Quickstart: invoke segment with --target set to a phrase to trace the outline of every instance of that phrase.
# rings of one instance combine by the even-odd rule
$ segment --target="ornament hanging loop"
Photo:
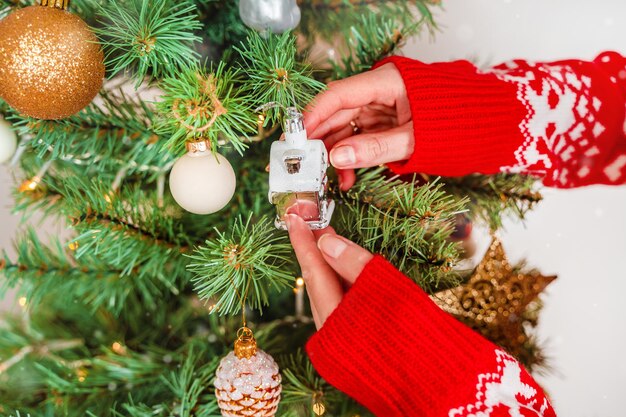
[[[40,5],[46,7],[51,7],[58,8],[63,10],[67,10],[69,7],[70,0],[40,0]]]
[[[244,358],[249,359],[256,354],[257,350],[257,344],[253,334],[252,330],[244,326],[238,330],[237,335],[237,340],[235,341],[234,348],[235,355],[240,359]]]

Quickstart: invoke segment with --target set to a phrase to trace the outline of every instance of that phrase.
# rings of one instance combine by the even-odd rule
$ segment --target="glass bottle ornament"
[[[301,11],[296,0],[240,0],[239,5],[240,16],[243,22],[249,27],[260,32],[269,31],[275,33],[282,33],[286,31],[295,29],[299,24],[301,17]]]
[[[173,197],[180,206],[191,213],[204,215],[214,213],[225,207],[229,202],[234,194],[236,187],[236,175],[230,163],[224,156],[211,151],[210,141],[204,140],[191,141],[186,144],[188,152],[176,161],[170,173],[169,181],[170,189]]]

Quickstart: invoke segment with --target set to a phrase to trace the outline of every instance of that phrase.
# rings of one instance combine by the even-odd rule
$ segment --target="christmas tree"
[[[4,288],[17,287],[24,313],[6,317],[0,336],[0,411],[1,415],[67,416],[220,416],[220,376],[215,377],[221,359],[228,353],[239,334],[238,349],[245,357],[255,343],[276,360],[282,376],[276,377],[273,367],[263,370],[283,387],[267,391],[280,405],[267,401],[268,415],[369,415],[367,411],[320,378],[301,349],[315,329],[303,299],[303,285],[286,233],[274,226],[279,203],[270,204],[267,167],[271,144],[278,139],[289,111],[301,112],[326,83],[366,71],[382,58],[397,53],[407,37],[433,34],[437,28],[431,11],[439,2],[424,0],[379,2],[318,0],[297,3],[293,0],[87,0],[71,2],[50,0],[34,6],[22,1],[0,0],[0,111],[4,138],[20,141],[16,154],[8,144],[5,159],[11,159],[16,178],[14,210],[26,216],[37,211],[67,224],[72,238],[44,244],[33,227],[16,238],[17,259],[4,254],[0,262]],[[541,199],[530,178],[508,174],[446,178],[419,176],[396,177],[382,168],[359,170],[357,184],[348,191],[340,191],[331,168],[324,197],[336,204],[332,222],[337,232],[389,260],[435,298],[448,297],[472,282],[472,271],[459,271],[462,248],[452,237],[460,217],[498,229],[504,216],[522,216]],[[498,343],[506,343],[509,330],[485,326],[444,300],[442,306]],[[530,335],[509,350],[531,369],[543,361]],[[537,303],[526,303],[514,331],[536,321]],[[27,46],[9,42],[29,30],[26,20],[46,31],[29,31]],[[49,65],[46,77],[32,77],[32,65]],[[22,54],[21,65],[7,65],[9,48],[12,56]],[[51,46],[52,52],[32,47],[40,42]]]

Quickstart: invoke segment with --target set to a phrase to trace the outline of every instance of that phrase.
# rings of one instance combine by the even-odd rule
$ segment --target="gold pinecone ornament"
[[[217,400],[223,417],[238,417],[242,416],[255,417],[272,417],[276,415],[281,393],[281,377],[278,366],[272,357],[265,352],[257,348],[256,341],[250,329],[244,327],[239,330],[238,338],[235,344],[235,349],[222,359],[216,373],[215,387]]]
[[[40,119],[59,119],[71,116],[86,107],[98,93],[102,85],[105,72],[103,61],[104,57],[97,38],[85,22],[75,15],[65,10],[68,0],[42,0],[42,4],[18,9],[0,21],[0,96],[13,108],[25,115]]]

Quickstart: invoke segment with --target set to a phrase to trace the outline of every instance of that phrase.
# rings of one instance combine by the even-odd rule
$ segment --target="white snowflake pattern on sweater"
[[[501,167],[501,171],[517,173],[522,172],[541,175],[551,172],[552,182],[566,187],[572,181],[572,175],[582,179],[591,172],[591,168],[584,164],[580,165],[580,154],[590,158],[599,152],[594,142],[605,130],[605,126],[597,119],[603,103],[591,93],[591,78],[576,72],[569,65],[549,64],[538,64],[526,61],[513,61],[501,65],[490,71],[500,79],[517,85],[517,99],[527,108],[527,113],[519,126],[525,140],[515,152],[516,164]],[[575,159],[574,152],[578,154]]]
[[[525,417],[530,415],[540,417],[548,417],[547,411],[551,409],[543,392],[530,385],[531,380],[525,381],[524,374],[527,375],[522,369],[519,363],[511,356],[502,350],[495,349],[497,367],[495,372],[490,372],[479,375],[476,390],[475,402],[467,405],[452,409],[448,412],[448,417],[495,417],[495,409],[504,410],[505,415],[499,412],[498,416]],[[554,415],[551,410],[549,415]]]

